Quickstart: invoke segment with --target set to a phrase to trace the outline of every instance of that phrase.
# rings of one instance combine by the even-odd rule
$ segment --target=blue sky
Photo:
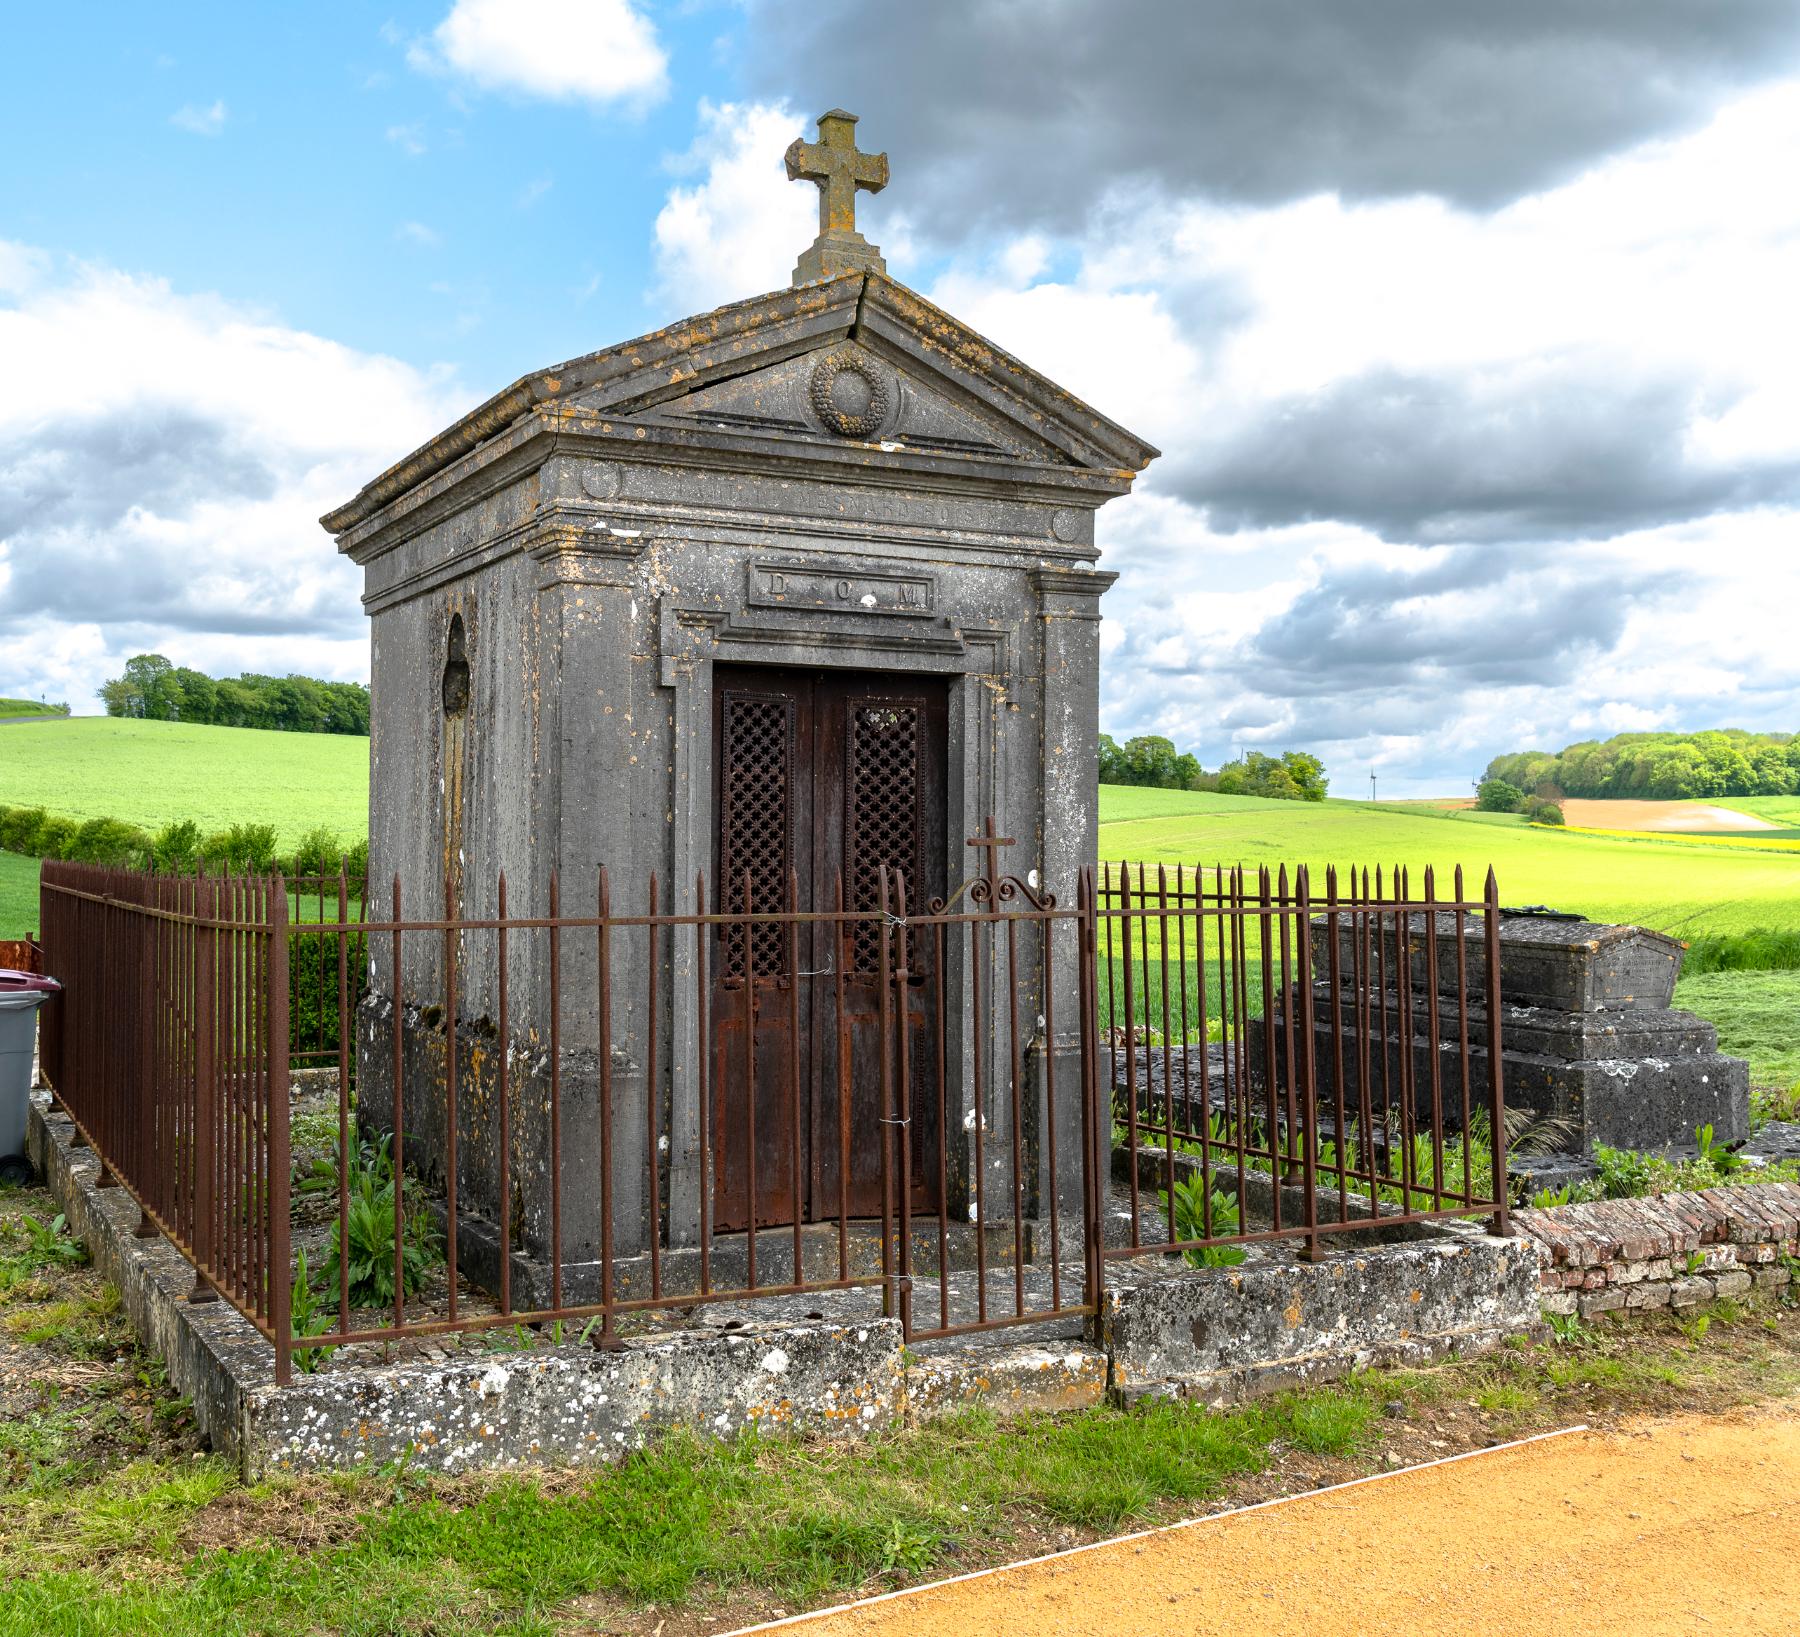
[[[368,674],[357,582],[315,519],[464,409],[525,372],[783,283],[812,231],[814,195],[782,177],[781,150],[833,103],[860,112],[862,145],[890,153],[892,185],[861,212],[892,271],[1165,450],[1132,497],[1102,512],[1099,541],[1122,579],[1106,601],[1103,726],[1165,733],[1213,766],[1239,746],[1314,749],[1348,791],[1377,769],[1394,795],[1459,789],[1495,752],[1644,727],[1800,728],[1800,551],[1800,183],[1800,0],[1454,3],[1437,0],[911,0],[436,0],[413,6],[10,7],[0,77],[0,691],[67,698],[83,711],[129,653],[155,648],[196,667]]]
[[[125,268],[151,270],[179,290],[212,290],[359,349],[393,354],[421,366],[448,362],[478,391],[506,383],[529,368],[632,335],[654,323],[649,229],[694,132],[697,99],[737,94],[729,68],[746,17],[731,5],[703,4],[659,14],[656,34],[667,56],[667,89],[653,101],[606,104],[478,87],[454,72],[421,72],[407,57],[427,50],[446,5],[190,5],[10,8],[8,61],[0,70],[0,193],[3,236]]]

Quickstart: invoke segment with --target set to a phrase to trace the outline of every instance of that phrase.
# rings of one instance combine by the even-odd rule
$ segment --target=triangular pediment
[[[823,445],[864,444],[952,460],[998,459],[1101,472],[1127,483],[1158,451],[910,290],[881,274],[855,272],[740,302],[522,378],[394,466],[322,522],[334,533],[343,532],[531,415],[567,410],[627,423]]]
[[[947,385],[907,359],[898,363],[848,339],[708,386],[664,402],[637,419],[710,431],[838,442],[848,440],[933,454],[970,455],[1073,466],[1072,456],[1017,422],[953,395]]]

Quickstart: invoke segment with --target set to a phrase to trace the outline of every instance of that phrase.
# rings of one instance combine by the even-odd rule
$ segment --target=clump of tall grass
[[[1800,969],[1800,929],[1756,928],[1740,933],[1703,935],[1689,941],[1682,969],[1684,977],[1719,971],[1760,971]]]

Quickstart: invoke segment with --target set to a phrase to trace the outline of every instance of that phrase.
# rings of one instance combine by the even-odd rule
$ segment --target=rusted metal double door
[[[713,1142],[713,1225],[719,1232],[745,1229],[753,1213],[759,1226],[882,1214],[883,1066],[887,1057],[888,1097],[898,1099],[895,1030],[907,1030],[914,1211],[936,1212],[940,1187],[935,938],[907,938],[907,976],[888,985],[889,1028],[883,1038],[882,921],[853,917],[878,908],[882,872],[903,883],[909,910],[944,892],[947,692],[940,679],[720,666],[714,677],[714,736],[717,801],[716,908],[722,913],[842,915],[847,918],[718,926],[713,942],[709,1080]],[[899,940],[889,924],[889,964],[897,969]]]

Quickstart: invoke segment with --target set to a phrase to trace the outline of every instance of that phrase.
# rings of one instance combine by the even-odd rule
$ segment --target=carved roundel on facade
[[[609,500],[617,497],[621,487],[621,474],[617,465],[606,462],[593,462],[583,466],[580,479],[582,487],[591,498],[598,500]]]
[[[1072,544],[1080,535],[1081,525],[1079,514],[1069,509],[1058,509],[1051,514],[1050,527],[1053,537],[1060,542]]]
[[[865,355],[846,349],[828,354],[815,365],[810,378],[810,401],[815,414],[827,429],[847,438],[870,439],[886,423],[893,401],[893,390],[885,373]]]

